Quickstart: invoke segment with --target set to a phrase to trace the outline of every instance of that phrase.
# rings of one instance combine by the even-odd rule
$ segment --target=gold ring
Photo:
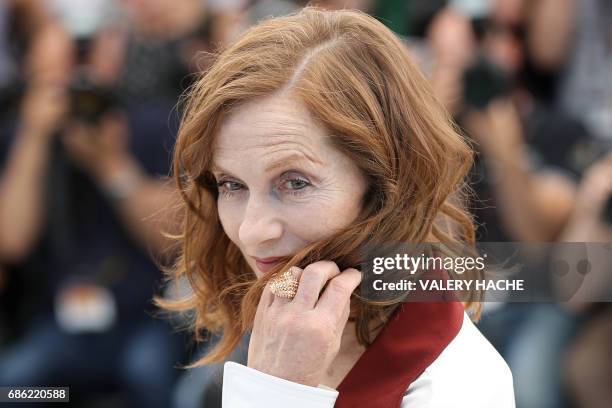
[[[292,267],[287,270],[278,276],[270,280],[270,289],[272,293],[276,296],[284,298],[292,299],[295,297],[299,283],[293,273],[293,269],[296,267]]]

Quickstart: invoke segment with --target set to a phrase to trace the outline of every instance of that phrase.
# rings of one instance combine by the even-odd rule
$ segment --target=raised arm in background
[[[541,69],[555,71],[563,65],[571,48],[576,22],[577,4],[576,0],[535,0],[529,3],[530,11],[528,21],[528,35],[527,42],[528,50],[535,64]]]
[[[166,177],[154,177],[145,173],[137,159],[133,156],[128,147],[129,132],[124,117],[110,114],[103,119],[98,127],[91,126],[78,122],[70,125],[62,137],[65,146],[75,163],[88,173],[112,202],[119,216],[135,240],[147,250],[151,251],[156,255],[172,255],[171,240],[165,237],[165,233],[173,234],[177,232],[178,221],[174,209],[174,200],[176,196],[173,180]]]

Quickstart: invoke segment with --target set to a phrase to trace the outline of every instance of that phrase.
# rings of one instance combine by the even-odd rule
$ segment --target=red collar
[[[455,337],[462,326],[464,309],[462,303],[457,301],[437,301],[435,302],[405,302],[400,305],[372,344],[365,351],[337,388],[339,395],[335,404],[335,408],[398,408],[407,389],[440,354]]]

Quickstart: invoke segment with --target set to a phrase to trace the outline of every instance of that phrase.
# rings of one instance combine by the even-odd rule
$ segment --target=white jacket
[[[401,408],[515,408],[512,374],[505,361],[474,325],[464,311],[463,322],[459,331],[453,339],[416,380],[410,384],[402,400]],[[339,394],[336,390],[324,386],[312,387],[296,383],[267,374],[234,362],[227,362],[224,366],[222,406],[228,408],[332,408]]]

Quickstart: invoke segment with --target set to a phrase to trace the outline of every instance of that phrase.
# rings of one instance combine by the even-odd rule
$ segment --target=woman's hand
[[[249,346],[248,359],[248,366],[268,374],[291,381],[315,387],[319,385],[325,371],[339,351],[341,336],[349,316],[351,294],[361,281],[361,272],[351,267],[341,272],[334,262],[320,261],[309,265],[295,277],[300,281],[296,295],[292,300],[275,296],[266,285],[259,303]],[[326,281],[330,281],[323,293],[319,295]]]

